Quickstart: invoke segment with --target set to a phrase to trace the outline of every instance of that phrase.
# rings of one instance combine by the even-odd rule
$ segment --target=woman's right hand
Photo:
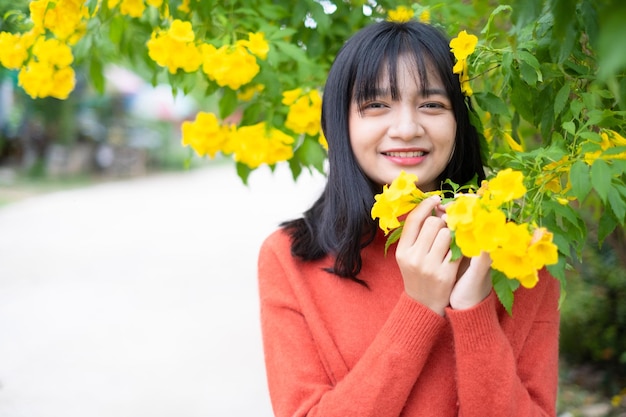
[[[423,201],[412,211],[407,216],[396,250],[396,259],[403,277],[405,290],[410,297],[443,316],[446,308],[450,301],[450,295],[455,284],[457,273],[461,259],[451,262],[452,253],[450,249],[451,239],[450,231],[442,217],[444,211],[439,196],[433,196]]]

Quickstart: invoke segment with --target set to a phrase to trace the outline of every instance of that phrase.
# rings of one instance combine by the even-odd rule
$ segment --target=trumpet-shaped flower
[[[524,176],[521,172],[508,168],[498,172],[497,176],[482,185],[479,194],[483,194],[490,204],[497,207],[503,204],[522,197],[526,192],[527,190],[523,183]]]
[[[317,135],[320,131],[321,127],[320,121],[321,117],[321,96],[317,90],[311,90],[309,93],[298,98],[290,105],[289,111],[285,122],[285,126],[297,134],[307,134],[313,136]],[[291,98],[284,98],[283,101],[284,102]]]
[[[216,154],[223,149],[228,139],[229,128],[221,126],[215,114],[204,112],[197,113],[196,119],[192,122],[188,121],[183,122],[182,127],[182,142],[183,146],[190,146],[196,152],[198,156],[204,156],[208,154],[212,159]]]
[[[24,42],[24,38],[20,35],[6,32],[0,32],[0,64],[6,68],[15,70],[21,68],[29,56],[28,49],[31,46]]]
[[[253,33],[251,31],[248,35],[249,39],[241,41],[239,42],[244,46],[254,55],[263,60],[265,60],[269,51],[269,45],[262,32]]]
[[[411,20],[414,16],[414,12],[411,8],[404,6],[400,6],[395,9],[388,11],[388,20],[398,22],[407,22]]]
[[[458,36],[450,41],[450,45],[451,51],[454,55],[457,60],[464,60],[473,53],[477,44],[478,38],[474,35],[469,34],[464,30],[458,34]]]
[[[204,46],[202,50],[203,60],[202,68],[204,73],[211,79],[221,86],[227,86],[232,89],[235,90],[248,83],[261,71],[254,55],[250,54],[246,48],[240,44],[233,46],[226,45],[217,49],[210,45]]]
[[[231,134],[229,148],[229,152],[233,154],[235,161],[242,163],[253,169],[263,164],[273,165],[279,162],[285,161],[289,159],[293,156],[293,149],[292,145],[295,141],[292,137],[277,129],[268,127],[265,122],[261,122],[254,125],[241,127]]]

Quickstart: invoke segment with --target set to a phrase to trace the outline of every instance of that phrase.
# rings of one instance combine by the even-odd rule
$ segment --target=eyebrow
[[[430,88],[425,90],[421,90],[421,95],[424,97],[435,95],[439,95],[447,97],[448,95],[445,89],[439,88]],[[381,89],[373,89],[373,97],[382,97],[390,95],[390,89],[386,88]]]

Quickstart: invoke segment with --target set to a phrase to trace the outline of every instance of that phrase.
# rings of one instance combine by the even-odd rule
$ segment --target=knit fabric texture
[[[268,385],[273,408],[277,417],[309,416],[342,417],[436,417],[457,416],[496,417],[555,416],[558,380],[559,282],[542,270],[538,285],[532,289],[521,288],[516,291],[512,315],[506,312],[493,292],[480,304],[468,310],[446,309],[445,316],[440,316],[411,298],[404,292],[403,281],[394,256],[395,245],[384,255],[385,236],[381,234],[362,251],[363,267],[359,276],[370,288],[323,270],[333,265],[330,256],[318,261],[304,262],[291,256],[289,236],[280,228],[266,239],[260,250],[258,270],[262,330]]]

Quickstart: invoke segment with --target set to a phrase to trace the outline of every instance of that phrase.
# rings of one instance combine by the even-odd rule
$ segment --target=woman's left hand
[[[459,275],[450,295],[450,307],[458,310],[471,308],[479,303],[489,295],[492,287],[490,272],[491,260],[488,253],[484,252],[478,256],[463,259],[459,271]]]

